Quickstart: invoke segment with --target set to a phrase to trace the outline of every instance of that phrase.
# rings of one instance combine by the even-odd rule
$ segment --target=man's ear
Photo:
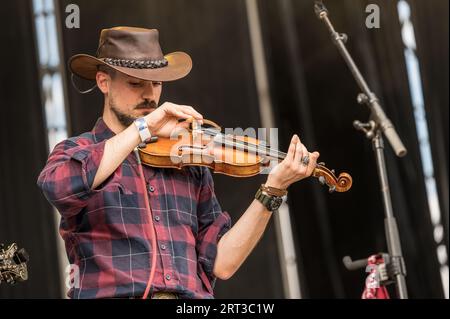
[[[109,92],[109,88],[110,78],[108,74],[102,71],[98,71],[96,74],[96,79],[97,85],[101,92],[105,94],[106,94]]]

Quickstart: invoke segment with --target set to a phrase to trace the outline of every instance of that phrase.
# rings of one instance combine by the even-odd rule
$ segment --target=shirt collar
[[[104,140],[106,140],[116,135],[111,129],[107,126],[102,117],[99,117],[92,131],[93,132],[96,143],[98,143]]]

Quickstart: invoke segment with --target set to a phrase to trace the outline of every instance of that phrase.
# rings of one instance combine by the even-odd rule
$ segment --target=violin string
[[[250,149],[267,156],[275,157],[282,160],[286,157],[287,154],[278,150],[271,149],[269,146],[254,144],[249,142],[237,140],[232,137],[231,137],[235,143],[239,144]]]
[[[212,136],[220,138],[220,143],[222,146],[237,147],[242,150],[252,152],[258,155],[263,155],[263,156],[275,158],[279,160],[283,160],[287,155],[287,153],[272,149],[268,146],[264,145],[259,145],[252,143],[235,139],[235,137],[231,135],[225,135],[220,132],[209,129],[207,133],[205,129],[205,134],[206,133]],[[316,172],[317,168],[328,170],[320,164],[316,164],[316,168],[312,176],[317,177],[315,178],[320,178],[320,176],[316,175],[317,171]],[[217,141],[215,137],[214,142]],[[330,174],[334,175],[333,173]]]
[[[260,145],[236,139],[233,135],[223,135],[220,131],[209,129],[205,129],[204,132],[209,135],[214,136],[219,136],[225,142],[221,142],[222,145],[231,147],[240,146],[240,149],[246,151],[244,150],[250,151],[258,155],[263,155],[263,156],[275,158],[279,160],[283,160],[287,155],[287,153],[277,150],[275,150],[266,145]],[[317,166],[322,166],[318,164]]]
[[[273,157],[277,159],[282,160],[286,157],[286,153],[276,150],[274,150],[267,146],[259,145],[247,142],[234,139],[232,136],[228,136],[218,133],[215,136],[221,137],[221,144],[225,146],[234,147],[238,147],[243,150],[250,151],[256,153],[257,155],[261,155],[269,157]]]

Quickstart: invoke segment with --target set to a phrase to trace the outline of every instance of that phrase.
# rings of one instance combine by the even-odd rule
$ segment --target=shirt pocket
[[[176,216],[180,223],[182,224],[190,227],[194,235],[196,235],[198,231],[198,223],[197,216],[194,212],[179,210],[176,211]]]
[[[85,212],[77,222],[78,225],[77,232],[91,232],[95,229],[100,232],[105,231],[111,231],[110,227],[124,223],[136,223],[136,220],[140,220],[140,215],[137,204],[138,204],[137,195],[117,180],[112,179],[102,187],[101,191],[97,192],[90,200]]]

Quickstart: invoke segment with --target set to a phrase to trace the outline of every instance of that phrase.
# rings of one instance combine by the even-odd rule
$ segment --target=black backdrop
[[[298,246],[303,257],[305,290],[309,296],[343,297],[358,296],[360,289],[356,283],[363,283],[362,273],[349,273],[340,262],[342,256],[349,254],[356,258],[364,257],[370,252],[386,251],[383,223],[384,216],[375,165],[370,142],[352,128],[353,119],[368,120],[368,110],[355,102],[358,88],[340,55],[329,37],[328,29],[313,15],[310,1],[263,1],[262,12],[267,43],[266,50],[270,60],[273,94],[279,117],[279,127],[285,133],[281,141],[288,141],[288,137],[295,131],[306,131],[304,141],[320,150],[322,159],[332,166],[349,169],[353,175],[355,183],[350,193],[329,196],[317,187],[304,183],[293,186],[290,193],[298,200],[292,202],[298,235]],[[408,285],[411,297],[442,296],[437,260],[432,247],[434,243],[420,164],[420,160],[403,54],[399,22],[394,1],[347,1],[326,1],[333,23],[339,32],[345,32],[349,36],[348,47],[372,89],[377,93],[389,116],[395,124],[409,152],[407,158],[399,159],[394,156],[391,149],[387,147],[387,159],[394,210],[397,217],[408,270]],[[381,28],[369,30],[364,27],[365,17],[365,6],[370,3],[379,4],[381,15]],[[439,10],[432,5],[439,1],[431,1],[427,9]],[[445,70],[441,69],[441,76],[445,78]],[[428,41],[437,41],[429,36]]]
[[[56,236],[52,210],[36,185],[36,179],[47,158],[47,141],[39,87],[39,78],[34,40],[31,1],[10,1],[2,4],[0,12],[0,27],[3,31],[0,35],[1,44],[0,59],[5,62],[0,74],[1,109],[0,144],[0,243],[8,243],[16,242],[20,248],[24,247],[30,255],[29,268],[29,281],[10,287],[4,284],[0,285],[0,298],[37,298],[60,297],[59,276],[55,243]]]
[[[323,25],[314,15],[312,1],[260,0],[259,6],[272,97],[281,146],[285,149],[292,133],[298,133],[310,149],[317,149],[329,167],[350,172],[354,179],[354,188],[348,193],[330,195],[313,180],[307,180],[290,188],[290,201],[303,295],[308,298],[359,298],[365,277],[363,272],[346,272],[340,260],[345,254],[361,259],[371,253],[386,250],[383,225],[383,213],[377,175],[370,143],[352,128],[353,119],[367,120],[368,111],[354,102],[358,89]],[[186,79],[164,85],[162,101],[194,105],[207,117],[226,127],[260,127],[260,122],[245,5],[244,0],[210,1],[205,0],[135,1],[59,1],[62,18],[66,4],[77,3],[81,12],[81,29],[63,29],[63,52],[65,61],[74,53],[95,53],[100,29],[117,25],[128,25],[159,28],[164,52],[184,50],[194,58],[194,69]],[[3,118],[17,118],[26,112],[25,122],[30,129],[16,134],[15,121],[6,121],[2,127],[0,222],[0,242],[18,241],[32,253],[29,282],[12,288],[0,287],[0,297],[59,297],[51,210],[37,190],[35,180],[46,158],[45,132],[38,87],[29,2],[22,0],[9,4],[8,11],[2,11],[1,26],[11,31],[1,35],[11,44],[10,51],[1,50],[3,60],[21,59],[27,63],[8,63],[1,76]],[[403,55],[399,24],[394,1],[376,0],[381,10],[381,29],[368,30],[364,26],[366,1],[326,1],[336,28],[349,35],[348,48],[396,126],[410,154],[402,159],[395,158],[388,146],[387,155],[394,209],[397,217],[408,271],[407,282],[411,298],[443,297],[427,203]],[[442,207],[448,228],[448,186],[448,123],[448,96],[448,2],[444,0],[422,1],[411,2],[424,81],[425,103],[430,113],[429,123]],[[283,294],[274,227],[271,223],[261,242],[236,275],[227,282],[219,282],[216,289],[217,297],[240,297],[282,298]],[[263,177],[241,180],[215,175],[216,191],[223,207],[236,220],[247,206]],[[101,112],[102,98],[98,92],[83,96],[68,87],[70,136],[90,129]],[[28,161],[23,160],[18,141],[27,141]],[[442,61],[445,68],[434,61]]]

